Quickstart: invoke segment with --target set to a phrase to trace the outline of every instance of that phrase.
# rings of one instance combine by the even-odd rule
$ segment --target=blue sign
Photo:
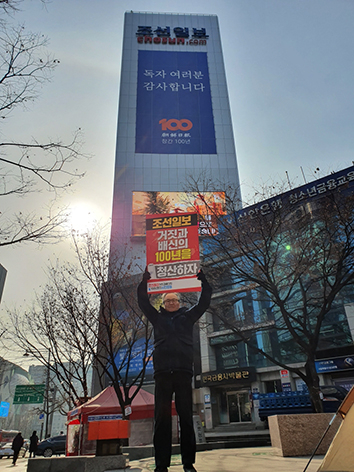
[[[145,339],[142,338],[135,342],[133,347],[131,349],[127,346],[118,350],[115,360],[115,362],[119,370],[122,377],[125,376],[128,368],[128,378],[132,379],[138,375],[143,369],[145,363],[146,363],[145,374],[145,380],[151,380],[154,371],[153,367],[152,354],[153,348],[152,343],[149,342],[149,346],[145,357]]]
[[[314,199],[322,197],[337,192],[343,195],[349,195],[353,193],[354,187],[354,165],[342,170],[301,186],[255,204],[244,208],[238,211],[236,215],[238,220],[246,217],[252,219],[258,215],[265,216],[271,214],[277,210],[284,208],[288,211],[295,210],[300,206],[309,203]]]
[[[334,372],[338,371],[342,371],[350,369],[354,369],[354,356],[349,356],[345,357],[340,357],[322,360],[315,361],[315,364],[317,373]]]
[[[169,154],[216,154],[216,145],[208,66],[206,53],[200,52],[145,51],[139,50],[138,62],[137,108],[136,127],[136,153]]]
[[[1,401],[0,406],[0,417],[8,417],[10,405],[10,403],[8,402]]]
[[[282,383],[282,392],[290,392],[292,391],[291,384],[290,382],[284,382],[286,383]]]
[[[88,422],[101,421],[106,421],[121,420],[122,418],[122,414],[113,414],[111,415],[94,415],[88,416]]]

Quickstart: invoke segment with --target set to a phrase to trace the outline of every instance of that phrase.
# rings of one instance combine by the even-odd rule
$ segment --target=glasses
[[[171,299],[165,300],[165,302],[163,303],[168,304],[178,303],[179,301],[177,298],[175,299]]]

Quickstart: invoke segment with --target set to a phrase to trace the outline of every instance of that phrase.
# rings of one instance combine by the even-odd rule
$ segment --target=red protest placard
[[[148,293],[178,292],[201,291],[201,282],[195,277],[200,267],[198,228],[198,217],[197,213],[172,213],[174,214],[146,215],[146,253],[148,270],[151,274],[151,278],[148,283]]]

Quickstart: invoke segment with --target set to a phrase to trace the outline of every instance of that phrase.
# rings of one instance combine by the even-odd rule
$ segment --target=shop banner
[[[151,274],[151,278],[148,283],[148,293],[179,292],[191,292],[201,291],[201,282],[195,277],[200,267],[198,228],[198,217],[197,213],[172,213],[174,214],[146,215],[146,253],[148,270]]]
[[[315,361],[315,364],[317,373],[332,372],[350,370],[354,369],[354,356],[350,356],[346,357],[340,357],[321,360]]]

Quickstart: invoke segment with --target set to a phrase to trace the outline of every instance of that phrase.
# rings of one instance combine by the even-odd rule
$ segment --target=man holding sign
[[[198,303],[189,309],[180,306],[179,294],[174,292],[164,293],[162,298],[163,304],[158,311],[150,303],[147,288],[150,274],[146,269],[143,279],[138,288],[138,302],[141,309],[154,328],[154,350],[153,355],[155,386],[155,418],[154,439],[156,472],[167,472],[170,463],[171,453],[172,431],[171,406],[173,393],[175,393],[175,406],[180,419],[181,435],[181,453],[184,472],[196,472],[194,467],[196,448],[196,443],[193,425],[192,379],[193,371],[193,325],[209,307],[211,298],[212,290],[203,272],[199,271],[197,279],[201,281],[202,287],[201,295]]]

